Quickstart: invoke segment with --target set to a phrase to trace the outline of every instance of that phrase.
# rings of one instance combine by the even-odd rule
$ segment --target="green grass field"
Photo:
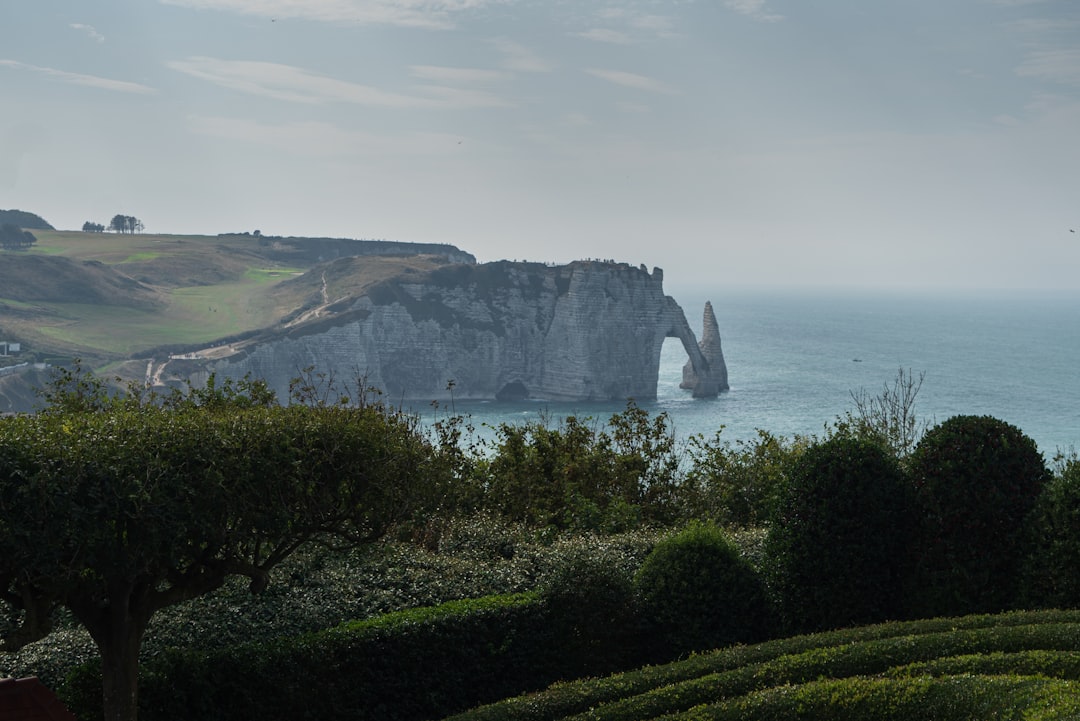
[[[157,304],[138,302],[115,305],[79,302],[63,297],[64,287],[58,287],[50,299],[30,301],[0,298],[0,303],[20,312],[0,320],[0,332],[24,339],[26,348],[39,353],[77,355],[96,365],[103,365],[139,351],[166,345],[200,344],[273,325],[300,300],[295,294],[272,298],[270,292],[276,285],[304,274],[309,267],[280,263],[266,256],[257,238],[233,236],[126,235],[72,231],[35,231],[38,242],[25,256],[63,257],[79,263],[99,263],[142,284],[142,293],[151,292]],[[42,277],[19,277],[19,281],[44,289],[50,282],[45,269]]]

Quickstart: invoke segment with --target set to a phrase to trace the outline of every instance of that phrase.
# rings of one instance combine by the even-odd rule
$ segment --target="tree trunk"
[[[151,614],[145,609],[145,591],[128,581],[110,582],[106,603],[74,603],[69,606],[76,618],[86,627],[98,648],[102,661],[103,721],[137,721],[139,655],[142,640]]]
[[[138,689],[139,655],[144,628],[131,619],[126,619],[125,622],[111,624],[112,628],[107,629],[103,638],[96,639],[102,659],[103,701],[104,717],[105,721],[136,721],[138,713]]]

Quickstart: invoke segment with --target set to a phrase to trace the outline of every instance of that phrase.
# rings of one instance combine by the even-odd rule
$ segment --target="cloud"
[[[1017,75],[1024,77],[1032,77],[1062,84],[1080,86],[1080,50],[1070,49],[1068,50],[1043,50],[1030,52],[1026,59],[1016,70]]]
[[[64,71],[22,63],[17,61],[0,59],[0,66],[18,70],[28,70],[67,83],[107,90],[135,94],[154,94],[158,90],[141,84]]]
[[[82,32],[95,41],[99,43],[105,43],[105,37],[98,32],[93,26],[79,23],[72,23],[68,26],[75,30]]]
[[[478,10],[491,5],[501,4],[510,0],[158,0],[164,4],[207,10],[217,10],[276,19],[293,18],[335,23],[381,24],[434,28],[448,28],[454,26],[453,15],[468,11]]]
[[[667,39],[679,37],[678,33],[674,32],[671,18],[659,15],[641,14],[630,8],[603,8],[594,15],[601,20],[601,26],[574,33],[574,36],[598,42],[624,45],[658,38]],[[620,30],[611,26],[621,26]]]
[[[585,71],[598,78],[614,84],[635,89],[659,93],[673,94],[675,91],[655,79],[629,72],[592,68]]]
[[[552,65],[538,56],[533,51],[518,43],[504,38],[497,38],[490,41],[493,46],[504,55],[503,67],[509,70],[520,72],[549,72],[553,69]]]
[[[508,74],[498,71],[479,69],[441,66],[419,65],[410,66],[410,74],[417,78],[430,81],[467,84],[477,84],[490,83],[506,79]]]
[[[724,4],[729,8],[739,13],[761,21],[772,22],[783,20],[785,16],[769,11],[766,6],[766,0],[724,0]]]
[[[575,33],[575,36],[588,40],[614,44],[629,44],[632,42],[630,37],[625,33],[619,31],[606,28],[595,28],[584,32]]]
[[[295,103],[316,104],[335,102],[390,108],[449,108],[506,106],[507,102],[486,91],[466,90],[429,85],[419,87],[424,95],[410,95],[386,91],[370,86],[344,81],[310,72],[294,66],[260,61],[235,61],[196,56],[185,60],[170,62],[166,65],[172,69],[226,88],[249,94]],[[417,66],[429,75],[438,74],[432,66]]]

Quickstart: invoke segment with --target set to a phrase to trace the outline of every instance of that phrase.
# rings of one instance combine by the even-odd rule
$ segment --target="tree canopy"
[[[24,249],[29,247],[36,242],[36,237],[29,231],[24,231],[13,224],[9,223],[4,223],[0,225],[0,247],[10,250]]]
[[[272,568],[307,543],[360,543],[375,539],[429,501],[437,478],[435,454],[410,419],[377,406],[277,406],[236,394],[248,402],[198,404],[198,399],[149,404],[132,397],[116,397],[101,404],[72,402],[38,414],[0,419],[0,597],[7,609],[0,617],[0,634],[5,649],[14,649],[48,635],[55,612],[63,606],[88,630],[102,655],[105,718],[111,721],[136,719],[138,654],[147,623],[158,610],[210,592],[234,574],[249,578],[252,593],[266,588]],[[230,400],[214,391],[201,400]]]
[[[33,213],[20,210],[12,209],[10,210],[0,210],[0,224],[11,224],[20,229],[43,230],[54,230],[53,226],[39,216]]]
[[[116,214],[111,220],[108,229],[120,233],[135,233],[140,232],[144,229],[144,225],[141,220],[133,216],[129,216],[121,214]]]

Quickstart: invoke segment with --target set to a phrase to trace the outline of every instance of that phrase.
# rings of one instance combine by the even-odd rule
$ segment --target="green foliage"
[[[674,516],[680,455],[666,413],[650,418],[647,412],[630,403],[624,412],[611,416],[605,429],[586,419],[569,416],[555,429],[540,421],[521,425],[501,424],[496,430],[494,453],[488,462],[478,466],[477,487],[484,506],[513,520],[536,526],[552,526],[562,529],[620,531],[646,523],[669,522]]]
[[[786,628],[797,631],[817,630],[899,617],[905,551],[912,529],[912,504],[908,486],[894,458],[875,442],[838,436],[810,447],[794,464],[766,542],[766,566]]]
[[[1022,601],[1027,607],[1080,607],[1080,458],[1074,453],[1068,456],[1058,456],[1056,472],[1039,497],[1035,510],[1026,524],[1027,552],[1020,586]]]
[[[561,639],[564,669],[571,678],[633,666],[638,659],[639,625],[634,602],[633,574],[636,566],[625,562],[625,557],[617,553],[597,553],[594,548],[582,545],[565,554],[543,581],[540,591],[550,613],[552,634]]]
[[[21,210],[12,209],[8,210],[0,210],[0,224],[10,224],[20,228],[43,230],[52,230],[53,226],[36,214]]]
[[[990,718],[1007,709],[1018,708],[1032,715],[1023,718],[1068,718],[1076,709],[1077,648],[1080,643],[1080,614],[1076,612],[1029,612],[893,623],[779,639],[751,646],[734,646],[660,666],[649,666],[604,678],[591,678],[553,686],[544,692],[517,697],[455,715],[446,721],[553,721],[557,719],[600,721],[689,718],[744,718],[773,718],[855,718]],[[1027,697],[997,690],[999,680],[1019,681],[1039,673],[1054,682]],[[936,691],[916,694],[922,704],[903,705],[912,688],[911,680],[939,678]],[[873,689],[864,688],[867,679],[878,679]],[[830,693],[821,693],[822,684],[829,684]],[[978,658],[995,659],[980,666]]]
[[[1003,610],[1016,604],[1024,547],[1024,524],[1050,474],[1034,442],[1013,425],[988,416],[955,416],[927,432],[909,461],[920,525],[915,551],[913,584],[908,594],[911,613],[921,616]]]
[[[410,420],[376,407],[344,408],[200,406],[186,403],[170,409],[122,400],[92,412],[58,411],[0,419],[0,597],[10,609],[4,642],[15,649],[50,632],[55,608],[64,607],[90,632],[103,656],[109,718],[126,718],[134,684],[139,643],[149,621],[158,610],[215,590],[232,574],[249,578],[252,592],[266,589],[270,571],[304,544],[325,540],[354,544],[373,540],[435,498],[429,489],[440,486],[440,465]],[[90,381],[90,399],[98,388]]]
[[[36,242],[36,237],[29,231],[22,230],[16,225],[9,223],[4,223],[0,225],[0,248],[7,250],[22,250],[28,248]]]
[[[654,653],[660,657],[735,643],[758,640],[764,636],[769,621],[764,587],[756,572],[722,531],[714,525],[694,522],[676,534],[660,542],[645,560],[635,576],[634,582],[643,618],[647,620],[656,636]]]
[[[167,653],[170,647],[213,651],[248,642],[281,639],[323,630],[351,620],[364,619],[399,610],[488,595],[518,593],[550,585],[560,569],[573,565],[566,559],[595,557],[629,577],[656,542],[656,533],[641,531],[614,536],[563,534],[554,537],[490,516],[449,518],[438,523],[438,534],[429,548],[390,536],[376,543],[349,548],[303,547],[273,570],[273,582],[260,594],[251,594],[246,578],[229,578],[218,591],[157,612],[147,628],[141,656],[144,662]],[[71,668],[98,656],[92,640],[65,615],[56,618],[56,629],[47,637],[12,654],[0,653],[0,677],[37,675],[51,688],[58,688]],[[634,660],[630,654],[622,662]]]
[[[167,721],[171,719],[316,719],[320,721],[377,719],[381,721],[423,720],[540,687],[576,671],[573,658],[567,656],[565,643],[544,602],[534,593],[449,602],[433,608],[413,609],[290,639],[237,646],[208,653],[195,650],[172,650],[145,663],[139,716],[145,721]],[[89,664],[77,670],[68,681],[62,696],[80,719],[99,718],[99,706],[92,691],[99,680],[95,666]]]
[[[1032,718],[1029,712],[1044,712],[1045,699],[1051,697],[1058,699],[1052,714],[1041,718],[1070,719],[1080,710],[1075,696],[1076,684],[1052,679],[1016,677],[950,677],[945,679],[921,678],[886,680],[870,678],[827,679],[794,686],[774,688],[733,701],[691,710],[674,718],[697,721],[754,721],[784,721],[790,719],[834,719],[838,721],[967,721],[990,718]]]
[[[680,487],[680,496],[684,505],[684,517],[710,519],[726,526],[759,527],[765,525],[772,515],[789,466],[805,449],[805,440],[789,440],[758,429],[756,439],[749,441],[721,442],[721,431],[708,441],[702,436],[693,436],[689,442],[690,461]]]

